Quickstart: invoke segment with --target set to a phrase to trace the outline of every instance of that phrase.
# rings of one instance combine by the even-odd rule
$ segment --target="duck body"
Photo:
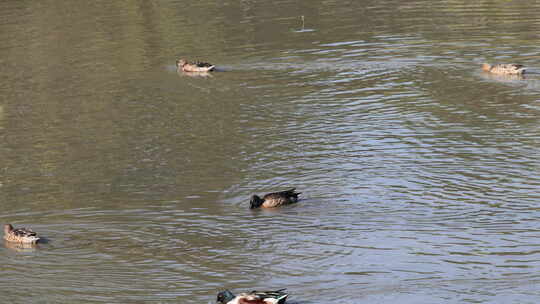
[[[232,292],[228,290],[223,291],[218,294],[217,298],[217,302],[223,304],[285,304],[286,299],[289,295],[283,291],[286,289],[279,289],[281,290],[269,291],[252,291],[248,293],[242,293],[236,296]]]
[[[273,208],[288,204],[297,203],[298,199],[299,192],[295,192],[295,188],[284,191],[279,192],[269,193],[265,195],[261,199],[259,196],[255,195],[252,196],[250,202],[250,209],[253,209],[261,207],[266,208]]]
[[[196,62],[191,63],[183,59],[178,59],[176,62],[177,69],[180,69],[185,72],[209,72],[214,70],[215,66],[209,63],[196,61]]]
[[[496,64],[492,65],[485,63],[482,66],[482,70],[486,72],[489,72],[494,74],[503,75],[522,75],[525,71],[527,69],[522,66],[524,65],[514,64]]]
[[[33,244],[37,243],[40,239],[37,235],[37,233],[27,228],[19,228],[15,229],[11,224],[4,224],[4,239],[10,242],[13,242],[25,244]]]

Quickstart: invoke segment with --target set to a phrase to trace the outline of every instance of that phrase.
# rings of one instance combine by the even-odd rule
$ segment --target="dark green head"
[[[264,199],[262,199],[258,196],[257,195],[253,195],[251,198],[250,203],[250,209],[258,208],[259,207],[264,203]]]
[[[235,296],[232,292],[228,290],[224,290],[224,291],[219,292],[217,296],[217,302],[222,304],[226,304],[235,298]]]

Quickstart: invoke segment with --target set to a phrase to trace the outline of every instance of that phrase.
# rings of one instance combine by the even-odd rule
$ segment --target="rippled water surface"
[[[540,298],[540,17],[540,3],[526,0],[510,1],[218,1],[3,1],[0,5],[0,222],[32,227],[46,240],[36,248],[24,248],[0,242],[0,294],[12,303],[209,303],[220,289],[288,288],[291,303],[538,303]],[[249,211],[249,196],[295,186],[305,198],[298,204],[275,210]],[[525,78],[488,76],[478,69],[482,62],[516,62],[531,67]],[[176,73],[175,61],[179,56],[213,62],[222,70],[205,77]]]

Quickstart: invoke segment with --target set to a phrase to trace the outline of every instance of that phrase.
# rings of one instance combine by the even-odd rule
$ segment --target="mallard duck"
[[[35,244],[40,239],[35,232],[30,229],[26,228],[19,228],[15,229],[11,224],[4,224],[4,239],[8,241],[13,242],[29,244]]]
[[[492,65],[485,63],[482,66],[482,70],[488,72],[495,74],[502,75],[520,75],[524,73],[526,69],[522,66],[524,65],[514,64],[496,64]]]
[[[250,209],[261,207],[266,208],[272,208],[277,207],[288,204],[295,203],[298,201],[299,192],[295,192],[295,188],[280,192],[269,193],[265,195],[261,199],[259,196],[255,195],[252,196],[250,202]]]
[[[283,291],[286,289],[281,289],[274,291],[254,291],[247,293],[242,293],[236,296],[232,292],[228,290],[223,291],[218,293],[217,298],[217,302],[223,304],[285,304],[286,299],[289,295]]]
[[[178,59],[176,62],[177,69],[180,69],[185,72],[209,72],[214,70],[215,66],[209,63],[196,61],[197,62],[191,63],[183,59]]]

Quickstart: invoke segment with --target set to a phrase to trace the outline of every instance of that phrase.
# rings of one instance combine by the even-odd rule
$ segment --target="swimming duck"
[[[276,192],[267,194],[260,198],[259,196],[255,195],[252,196],[250,202],[250,209],[261,207],[266,208],[272,208],[277,207],[288,204],[295,203],[298,201],[299,192],[295,192],[295,188],[280,192]]]
[[[4,224],[4,239],[8,241],[13,242],[29,244],[35,244],[40,239],[35,232],[30,229],[26,228],[19,228],[15,229],[11,224]]]
[[[215,66],[209,63],[196,61],[197,62],[191,63],[183,59],[178,59],[176,62],[177,69],[180,69],[185,72],[207,72],[215,70]]]
[[[247,293],[242,293],[236,296],[232,292],[228,290],[223,291],[218,293],[217,298],[217,302],[223,304],[285,304],[286,299],[289,295],[283,291],[286,289],[281,289],[274,291],[254,291]]]
[[[496,64],[492,65],[485,63],[482,66],[482,70],[488,72],[495,74],[504,75],[520,75],[524,73],[526,69],[522,66],[524,65],[514,64]]]

